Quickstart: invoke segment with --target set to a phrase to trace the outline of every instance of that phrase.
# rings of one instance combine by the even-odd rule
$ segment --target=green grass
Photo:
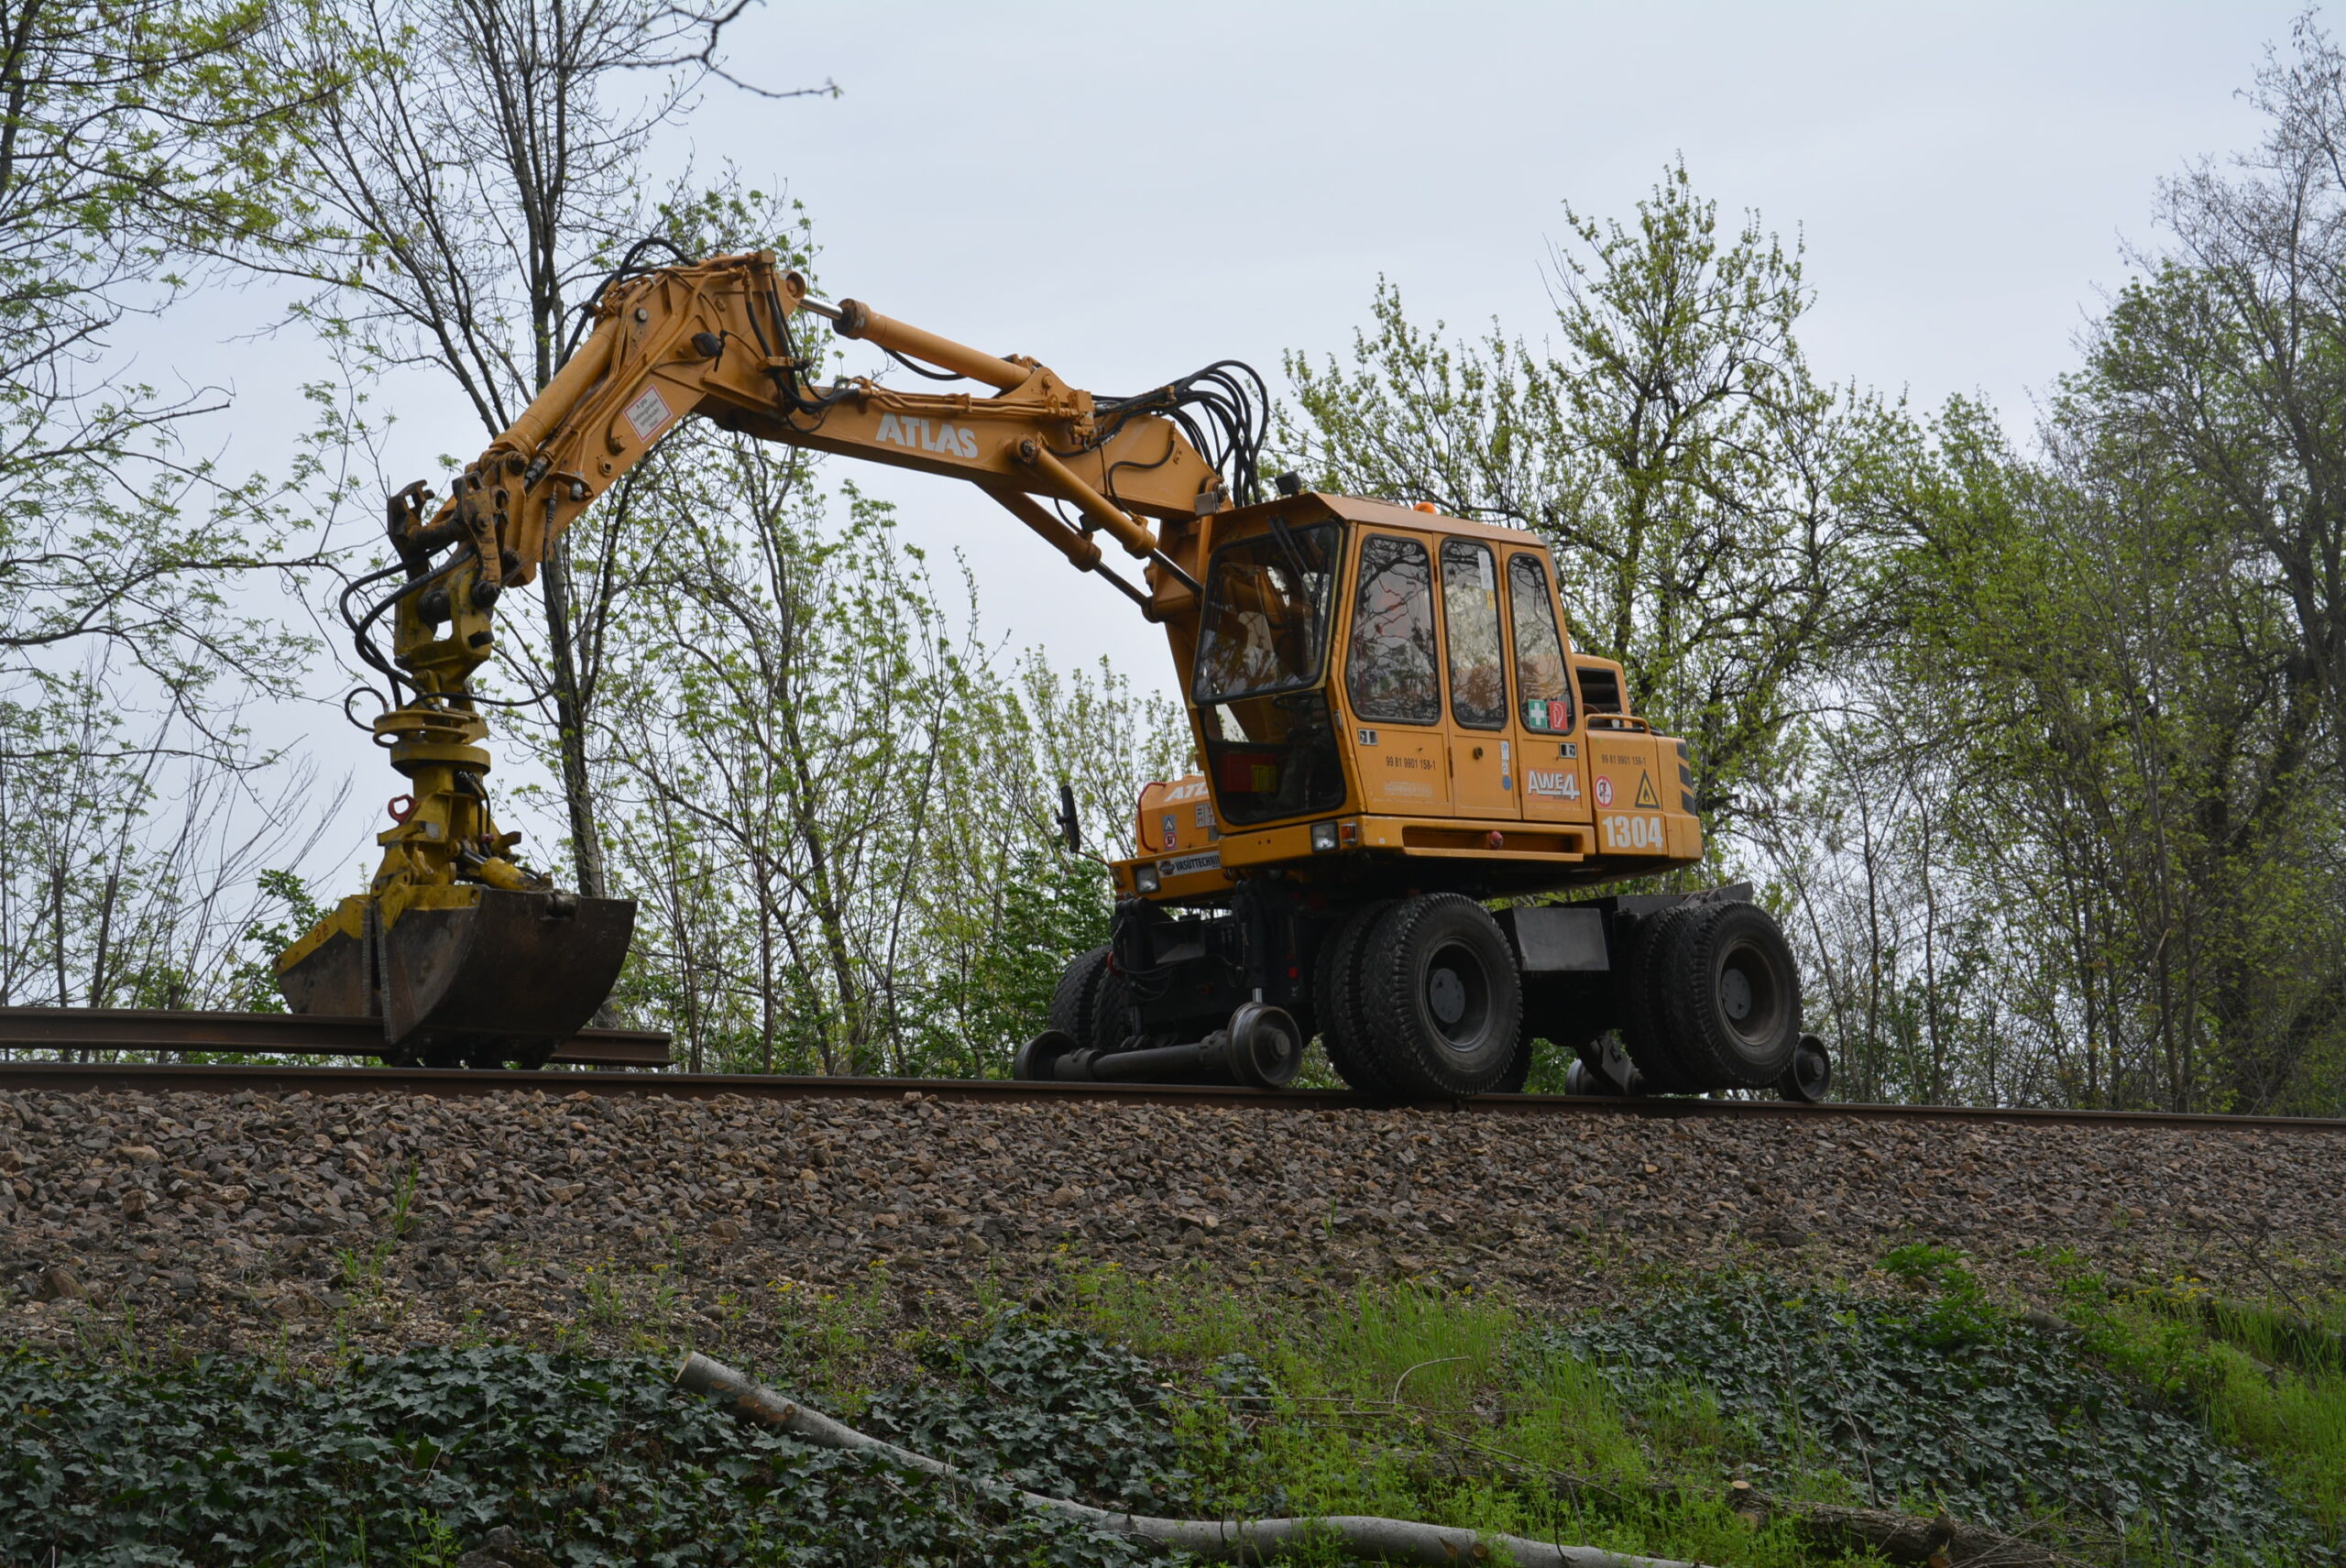
[[[2346,1537],[2346,1302],[2338,1299],[2236,1301],[2215,1299],[2196,1280],[2127,1288],[2070,1264],[2065,1270],[2066,1308],[2093,1352],[2107,1363],[2193,1409],[2220,1439],[2255,1454],[2330,1537]]]
[[[1405,1284],[1277,1301],[1236,1296],[1200,1275],[1135,1278],[1113,1266],[1069,1272],[1055,1312],[1061,1321],[1182,1370],[1191,1467],[1236,1511],[1380,1513],[1727,1564],[1862,1563],[1781,1525],[1757,1533],[1724,1506],[1727,1484],[1742,1475],[1785,1502],[1848,1504],[1929,1515],[1945,1508],[1984,1527],[2050,1533],[2088,1561],[2295,1563],[2346,1540],[2338,1507],[2346,1478],[2338,1335],[2257,1308],[2225,1308],[2215,1331],[2170,1304],[2104,1295],[2093,1335],[2069,1344],[2013,1321],[1951,1249],[1914,1245],[1884,1256],[1878,1293],[1860,1297],[1749,1276],[1680,1282],[1633,1311],[1601,1321],[1538,1320],[1509,1302]]]
[[[1180,1423],[1190,1463],[1229,1510],[1270,1514],[1382,1514],[1742,1568],[1814,1568],[1879,1563],[1872,1554],[1818,1550],[1781,1521],[1758,1530],[1727,1508],[1726,1422],[1706,1389],[1681,1380],[1626,1400],[1593,1366],[1562,1348],[1538,1343],[1520,1308],[1501,1300],[1398,1284],[1269,1309],[1190,1277],[1139,1280],[1112,1267],[1070,1275],[1059,1321],[1184,1370],[1192,1398]],[[1845,1497],[1847,1485],[1832,1478],[1820,1490]],[[1676,1481],[1698,1475],[1702,1485],[1673,1491]]]

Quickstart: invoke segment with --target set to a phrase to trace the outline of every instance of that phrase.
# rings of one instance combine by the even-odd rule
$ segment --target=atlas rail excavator
[[[345,613],[389,693],[371,731],[406,780],[370,890],[345,900],[277,960],[280,983],[294,1011],[380,1015],[392,1058],[433,1066],[540,1065],[605,1003],[627,953],[633,904],[569,893],[524,867],[490,810],[486,716],[472,676],[493,653],[500,597],[531,581],[561,533],[688,415],[760,438],[973,483],[1080,570],[1103,578],[1166,631],[1194,729],[1200,773],[1142,793],[1130,852],[1114,861],[1112,942],[1073,960],[1015,1070],[1026,1079],[1231,1081],[1284,1087],[1315,1034],[1346,1082],[1381,1097],[1447,1097],[1521,1087],[1535,1036],[1573,1050],[1573,1087],[1615,1092],[1770,1088],[1812,1099],[1830,1072],[1822,1045],[1802,1033],[1799,975],[1777,923],[1739,886],[1686,894],[1601,895],[1598,886],[1699,864],[1705,856],[1686,747],[1628,710],[1621,665],[1572,649],[1551,551],[1537,535],[1382,500],[1306,491],[1292,475],[1256,494],[1265,397],[1253,372],[1230,362],[1125,399],[1081,391],[1032,358],[985,354],[844,301],[825,304],[769,252],[619,269],[594,303],[591,332],[532,405],[430,507],[421,484],[389,502],[394,565],[351,587]],[[864,378],[824,384],[802,339],[809,316],[928,377],[980,389],[904,390]],[[1073,849],[1080,830],[1064,790],[1062,828]]]

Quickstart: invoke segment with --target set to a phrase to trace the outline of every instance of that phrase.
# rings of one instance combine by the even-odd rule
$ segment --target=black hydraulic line
[[[932,380],[948,381],[967,379],[958,372],[926,367],[904,355],[882,345],[882,352],[902,366],[918,375]]]
[[[578,308],[578,319],[566,337],[556,363],[566,362],[576,348],[594,313],[611,287],[625,280],[652,270],[640,264],[640,257],[653,247],[664,248],[679,265],[690,266],[694,260],[675,241],[664,236],[648,235],[633,242],[616,269],[604,277]]]

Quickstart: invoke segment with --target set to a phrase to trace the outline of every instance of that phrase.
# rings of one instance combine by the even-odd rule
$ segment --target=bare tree
[[[446,375],[490,436],[501,432],[550,379],[577,337],[578,312],[639,237],[672,227],[674,209],[697,205],[681,194],[663,205],[649,182],[649,159],[658,132],[682,122],[708,80],[733,81],[719,61],[723,36],[747,2],[707,9],[660,0],[326,0],[284,14],[270,46],[289,74],[343,82],[299,145],[291,173],[301,201],[222,251],[260,272],[312,286],[298,313],[356,349],[362,369],[422,366]],[[586,745],[597,671],[583,661],[572,561],[560,547],[543,563],[543,693],[581,891],[600,896],[608,890]],[[836,93],[829,84],[771,96]]]
[[[2123,295],[2097,339],[2097,370],[2191,462],[2218,501],[2265,553],[2289,599],[2307,671],[2324,695],[2333,757],[2346,767],[2346,54],[2308,11],[2295,21],[2288,50],[2271,49],[2248,98],[2266,117],[2263,145],[2223,164],[2207,162],[2164,186],[2162,216],[2176,243],[2172,253],[2137,255],[2152,278]]]

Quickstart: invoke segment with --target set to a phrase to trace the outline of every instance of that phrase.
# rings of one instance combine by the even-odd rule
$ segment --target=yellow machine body
[[[1199,374],[1131,399],[1096,397],[1028,356],[984,353],[844,301],[826,304],[765,252],[630,271],[608,286],[585,344],[433,509],[420,484],[392,499],[389,531],[406,576],[370,614],[392,614],[391,703],[373,727],[408,786],[375,878],[280,958],[280,981],[297,1009],[380,1014],[394,1048],[428,1061],[538,1060],[602,1003],[624,958],[632,905],[567,894],[521,864],[488,806],[487,726],[469,681],[494,647],[494,607],[507,587],[530,582],[561,532],[689,415],[761,438],[974,484],[1079,570],[1103,577],[1164,629],[1193,723],[1199,773],[1143,793],[1129,852],[1113,861],[1119,945],[1072,965],[1053,1015],[1098,1044],[1048,1050],[1020,1067],[1047,1076],[1098,1057],[1127,1074],[1180,1067],[1275,1076],[1316,1005],[1309,969],[1339,960],[1319,1000],[1346,990],[1357,961],[1407,960],[1416,925],[1369,944],[1371,918],[1398,901],[1546,894],[1695,865],[1705,857],[1685,747],[1628,710],[1619,665],[1573,651],[1551,553],[1536,535],[1382,501],[1300,490],[1244,506],[1196,444]],[[1465,924],[1427,948],[1434,1012],[1450,1007],[1468,954],[1487,990],[1474,1027],[1517,1029],[1523,997],[1586,971],[1611,990],[1573,992],[1576,1029],[1618,1012],[1632,948],[1639,900],[1510,923],[1507,957],[1491,916],[1426,907],[1434,926]],[[837,334],[976,383],[981,390],[904,390],[864,378],[820,385],[796,336],[811,315]],[[1515,1045],[1512,1034],[1472,1045],[1384,1045],[1393,1084],[1487,1086]],[[1125,997],[1118,974],[1203,974],[1182,1003]],[[1774,1071],[1784,1051],[1781,1009],[1738,1082]],[[1735,995],[1781,995],[1786,963],[1766,954]],[[1236,1005],[1228,1028],[1183,1043],[1189,1015]],[[1370,1018],[1330,1032],[1332,1058],[1376,1034]]]

